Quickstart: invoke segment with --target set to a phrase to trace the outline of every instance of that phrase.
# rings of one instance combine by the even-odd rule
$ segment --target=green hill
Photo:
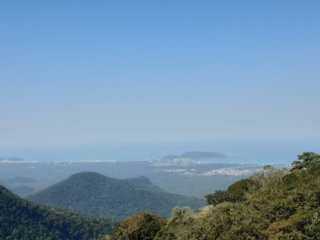
[[[42,206],[32,203],[13,194],[4,187],[0,185],[0,239],[13,240],[27,240],[31,239],[38,240],[63,239],[68,240],[77,240],[94,238],[108,234],[112,232],[115,223],[109,220],[103,219],[95,219],[64,210],[53,209],[48,207]]]
[[[185,208],[175,208],[171,217],[165,227],[159,230],[155,239],[159,240],[174,239],[178,240],[191,239],[221,240],[232,239],[246,240],[253,239],[266,240],[293,239],[297,240],[320,239],[320,155],[310,152],[306,152],[298,156],[299,160],[294,162],[291,170],[281,170],[266,166],[263,171],[257,173],[248,179],[242,180],[237,182],[224,191],[217,191],[206,196],[208,201],[209,205],[195,213]]]
[[[94,216],[105,217],[109,217],[121,219],[140,211],[148,211],[153,212],[161,216],[170,216],[172,209],[176,206],[189,206],[195,210],[205,205],[205,200],[173,194],[165,192],[150,190],[136,186],[126,181],[107,177],[97,173],[89,172],[83,172],[72,175],[67,179],[39,192],[27,197],[31,201],[49,206],[53,206],[71,209]]]
[[[114,236],[100,239],[117,240],[127,239],[132,240],[142,239],[135,236],[148,236],[144,239],[163,240],[262,240],[313,240],[320,239],[320,155],[312,152],[305,152],[298,156],[298,160],[293,162],[291,169],[276,169],[270,166],[265,166],[263,170],[246,179],[241,180],[231,185],[227,190],[215,192],[206,196],[208,205],[194,213],[189,207],[177,207],[173,209],[171,218],[166,221],[156,216],[146,213],[131,216],[123,220],[114,231]]]

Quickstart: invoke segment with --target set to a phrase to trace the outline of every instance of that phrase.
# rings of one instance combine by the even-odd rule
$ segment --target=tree
[[[298,160],[297,160],[292,163],[293,167],[292,167],[291,171],[297,170],[306,169],[310,163],[315,162],[319,162],[320,160],[320,155],[313,152],[303,152],[303,154],[299,155],[298,156]]]
[[[157,216],[156,214],[147,212],[139,212],[135,214],[124,219],[120,224],[115,230],[112,239],[115,240],[138,240],[142,239],[147,240],[152,240],[160,229],[164,226],[167,222],[166,218]]]
[[[215,205],[219,204],[223,202],[240,202],[246,200],[245,193],[249,190],[250,186],[254,186],[254,182],[250,179],[242,179],[229,186],[227,190],[216,190],[215,193],[206,195],[207,203],[210,204]]]

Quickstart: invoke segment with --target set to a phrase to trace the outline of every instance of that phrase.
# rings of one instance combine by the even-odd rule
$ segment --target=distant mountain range
[[[183,159],[189,159],[193,160],[200,159],[217,158],[228,158],[224,154],[216,152],[207,152],[195,151],[191,151],[193,152],[188,152],[184,153],[181,155],[168,155],[164,156],[161,160],[166,160]]]
[[[13,194],[4,187],[0,185],[0,239],[53,239],[86,240],[106,235],[112,233],[116,223],[110,220],[104,219],[94,219],[65,210],[60,210],[47,207],[32,203]]]
[[[100,217],[108,217],[118,219],[122,219],[135,213],[141,211],[148,211],[153,212],[161,216],[170,216],[173,208],[176,206],[188,206],[195,210],[207,204],[206,201],[201,199],[191,197],[187,197],[176,194],[167,193],[160,188],[154,185],[145,177],[139,177],[135,179],[120,180],[114,178],[110,178],[100,174],[92,172],[81,172],[83,173],[74,174],[65,180],[60,182],[37,193],[31,195],[27,197],[28,200],[45,205],[71,209],[87,214]]]

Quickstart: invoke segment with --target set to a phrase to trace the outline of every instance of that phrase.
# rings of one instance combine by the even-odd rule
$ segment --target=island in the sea
[[[161,160],[166,160],[183,159],[188,159],[193,160],[200,159],[217,158],[226,158],[228,157],[223,154],[218,152],[207,152],[195,151],[191,151],[193,152],[188,152],[184,153],[181,155],[168,155],[164,156]]]

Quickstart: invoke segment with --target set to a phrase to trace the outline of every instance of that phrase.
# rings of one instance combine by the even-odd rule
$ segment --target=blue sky
[[[0,145],[5,147],[150,142],[230,140],[320,140],[320,99],[319,95],[320,81],[320,1],[152,1],[58,1],[2,1],[0,9],[0,112]]]

